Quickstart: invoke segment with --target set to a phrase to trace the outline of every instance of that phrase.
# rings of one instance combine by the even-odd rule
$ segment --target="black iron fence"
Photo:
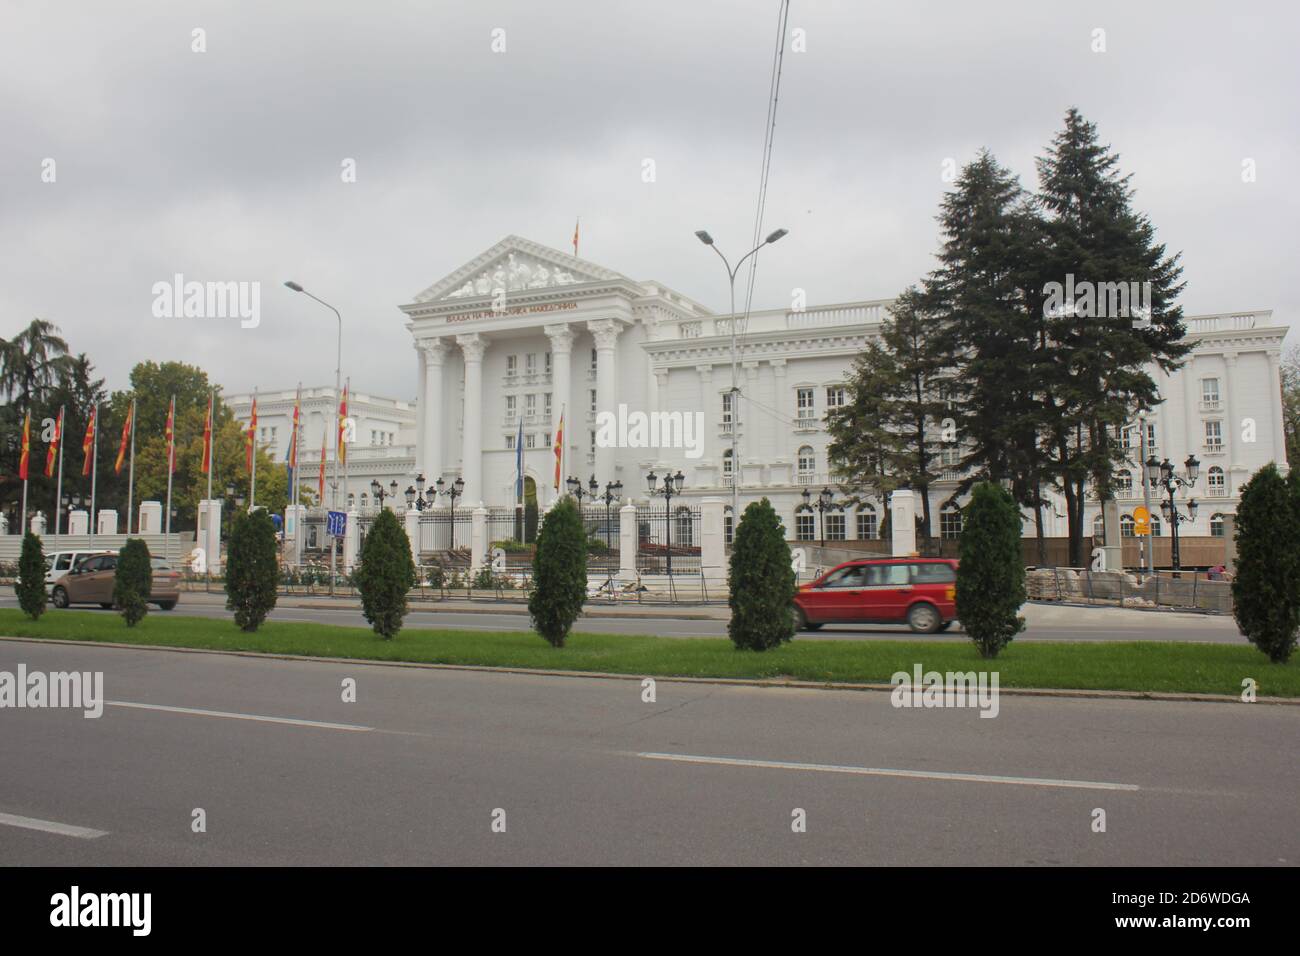
[[[698,506],[672,505],[671,510],[651,505],[637,507],[637,570],[642,573],[699,575],[701,571],[701,513]]]

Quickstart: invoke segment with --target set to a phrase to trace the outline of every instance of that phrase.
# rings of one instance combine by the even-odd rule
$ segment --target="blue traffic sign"
[[[327,519],[327,532],[330,536],[339,537],[344,537],[346,530],[346,513],[337,511],[329,511]]]

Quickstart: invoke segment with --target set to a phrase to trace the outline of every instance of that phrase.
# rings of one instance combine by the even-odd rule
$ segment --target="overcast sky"
[[[113,388],[123,388],[131,365],[147,357],[198,363],[229,391],[333,382],[334,316],[281,284],[292,277],[340,308],[345,318],[344,367],[356,389],[401,398],[415,395],[415,358],[398,305],[512,232],[565,251],[581,215],[583,257],[638,279],[657,279],[721,312],[728,306],[722,265],[691,234],[705,227],[732,256],[744,252],[752,231],[779,0],[475,0],[471,2],[245,2],[0,0],[0,335],[10,336],[36,316],[56,322],[75,351],[86,351]],[[754,307],[787,307],[792,287],[806,288],[810,304],[893,296],[932,267],[944,160],[966,163],[984,146],[1033,188],[1034,165],[1074,104],[1114,147],[1162,241],[1184,254],[1188,314],[1273,308],[1275,323],[1289,325],[1300,303],[1295,284],[1299,62],[1294,52],[1300,8],[1292,2],[1043,3],[792,0],[789,28],[804,30],[807,52],[786,52],[766,224],[791,230],[762,260]],[[190,280],[261,282],[261,326],[242,330],[237,320],[152,317],[153,285],[178,273]],[[356,183],[341,181],[343,160],[356,160]],[[1258,180],[1243,183],[1242,160],[1254,159]],[[206,53],[192,52],[194,29],[206,31]],[[656,182],[642,182],[643,160],[654,159]],[[495,28],[505,30],[505,52],[491,50]],[[1095,29],[1104,29],[1106,52],[1093,52]],[[55,182],[42,182],[45,159],[54,159]]]

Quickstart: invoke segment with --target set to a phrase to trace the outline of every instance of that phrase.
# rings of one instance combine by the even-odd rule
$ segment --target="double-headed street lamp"
[[[758,246],[741,258],[733,268],[723,253],[719,250],[710,234],[705,230],[699,230],[694,233],[700,241],[714,250],[722,260],[728,275],[730,287],[731,311],[731,387],[730,391],[731,413],[733,514],[739,515],[738,492],[741,474],[738,447],[738,427],[739,423],[737,359],[737,321],[735,305],[735,278],[742,264],[765,245],[773,243],[788,234],[788,230],[780,228],[773,232]]]
[[[1174,466],[1167,458],[1161,462],[1152,454],[1145,463],[1145,477],[1152,488],[1163,488],[1167,497],[1159,503],[1161,511],[1170,524],[1172,540],[1171,551],[1173,571],[1180,571],[1180,556],[1178,526],[1182,521],[1195,521],[1198,506],[1194,497],[1186,503],[1186,513],[1180,512],[1175,497],[1175,492],[1181,488],[1191,489],[1198,479],[1200,462],[1190,453],[1184,464],[1185,472],[1181,475],[1177,474]]]
[[[566,481],[566,487],[569,493],[576,498],[580,508],[584,498],[591,501],[597,497],[599,490],[599,484],[593,473],[590,479],[588,485],[585,489],[580,480],[574,477],[569,477]]]
[[[826,537],[825,526],[825,512],[836,509],[840,506],[833,504],[833,493],[828,487],[824,487],[817,497],[816,508],[819,514],[819,524],[821,532],[821,548],[825,548]],[[811,498],[811,493],[806,487],[802,493],[805,507],[812,511]]]
[[[452,484],[446,485],[440,476],[435,483],[435,488],[430,490],[430,494],[442,494],[448,498],[450,505],[450,550],[455,551],[455,516],[454,512],[456,500],[464,494],[465,483],[463,478],[458,476]]]
[[[612,549],[611,536],[611,510],[612,504],[620,499],[623,487],[621,481],[607,483],[603,494],[597,496],[595,500],[604,502],[606,511],[605,535],[607,552]]]
[[[673,496],[680,495],[684,482],[684,476],[680,470],[674,475],[664,474],[661,486],[658,477],[653,471],[647,477],[647,486],[650,497],[661,497],[665,499],[666,514],[665,518],[666,536],[666,548],[667,572],[671,577],[671,526],[672,516],[670,503]]]
[[[431,486],[426,496],[425,492],[426,480],[422,473],[417,475],[414,487],[408,486],[405,492],[406,503],[408,510],[412,508],[420,512],[433,507],[435,492]]]
[[[392,481],[387,492],[378,480],[374,479],[371,483],[372,496],[381,510],[384,506],[384,501],[388,498],[396,499],[398,488],[398,484],[396,480]]]

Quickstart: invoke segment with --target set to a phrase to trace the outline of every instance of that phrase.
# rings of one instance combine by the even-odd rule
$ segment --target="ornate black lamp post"
[[[607,552],[612,548],[610,527],[611,527],[611,505],[620,499],[623,487],[621,482],[612,482],[606,484],[604,493],[598,496],[595,500],[604,502],[606,511],[606,542]]]
[[[389,498],[396,498],[398,488],[398,484],[396,480],[391,481],[387,492],[378,480],[374,478],[370,485],[373,499],[377,502],[378,508],[382,509],[384,506],[384,501]]]
[[[462,477],[457,477],[451,485],[444,487],[444,481],[440,476],[435,483],[436,493],[446,495],[450,503],[451,534],[450,539],[450,550],[455,550],[455,517],[454,512],[456,499],[462,496],[464,492],[464,481]]]
[[[577,498],[580,509],[583,499],[593,500],[597,498],[599,490],[599,485],[593,473],[590,478],[588,486],[584,488],[580,480],[573,477],[567,479],[566,486],[569,493]]]
[[[1170,524],[1172,540],[1171,545],[1172,566],[1174,571],[1180,571],[1180,554],[1178,528],[1181,521],[1195,521],[1198,505],[1194,497],[1186,503],[1186,512],[1180,512],[1174,494],[1181,488],[1191,489],[1198,479],[1200,462],[1190,454],[1184,463],[1185,472],[1181,475],[1176,472],[1173,464],[1167,459],[1159,463],[1153,454],[1145,463],[1145,476],[1152,488],[1163,488],[1167,497],[1159,503],[1161,511]]]
[[[666,505],[666,548],[667,572],[671,577],[671,498],[680,494],[684,481],[684,477],[680,470],[674,475],[665,475],[660,486],[658,476],[652,471],[647,477],[647,484],[650,497],[664,497]]]
[[[826,537],[825,530],[825,512],[835,509],[839,506],[833,505],[833,492],[828,488],[824,487],[817,497],[816,508],[819,514],[819,524],[821,532],[821,548],[825,548]],[[805,507],[812,509],[810,492],[806,487],[802,493]]]

